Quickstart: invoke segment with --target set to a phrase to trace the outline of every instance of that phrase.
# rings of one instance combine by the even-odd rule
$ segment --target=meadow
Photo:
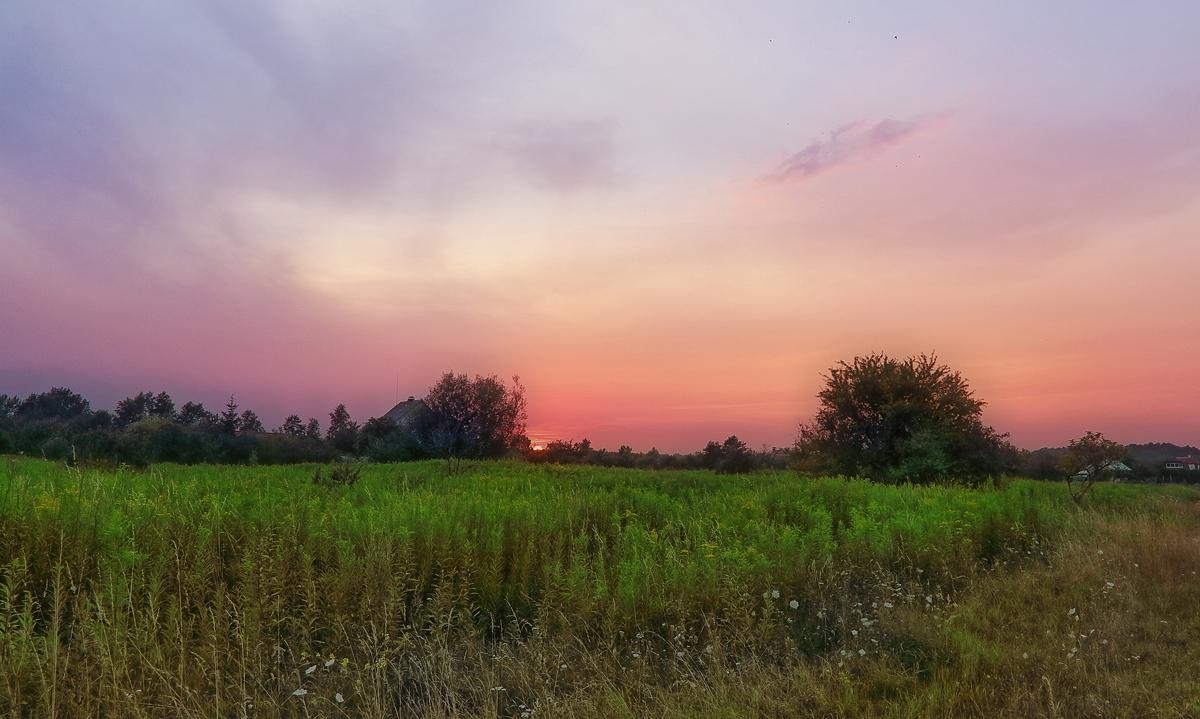
[[[262,717],[941,716],[1200,716],[1200,492],[1180,487],[1104,484],[1080,507],[1060,485],[1016,479],[988,488],[882,486],[855,479],[805,477],[786,471],[741,476],[483,461],[448,476],[445,463],[363,464],[360,481],[344,487],[315,484],[316,466],[177,466],[78,469],[47,461],[0,457],[0,710],[4,716]]]

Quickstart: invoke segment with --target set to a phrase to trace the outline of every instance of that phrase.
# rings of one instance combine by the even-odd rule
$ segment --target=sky
[[[1092,429],[1124,442],[1200,443],[1200,48],[1200,3],[1161,2],[508,2],[357,0],[7,1],[0,12],[0,391],[19,394],[68,385],[102,408],[144,388],[220,406],[232,394],[272,426],[291,413],[323,418],[340,401],[360,420],[384,413],[397,398],[424,394],[444,370],[522,377],[533,440],[590,438],[596,446],[685,451],[734,433],[754,445],[788,445],[814,409],[823,371],[858,354],[932,352],[963,373],[986,406],[985,419],[1023,448],[1061,444]]]

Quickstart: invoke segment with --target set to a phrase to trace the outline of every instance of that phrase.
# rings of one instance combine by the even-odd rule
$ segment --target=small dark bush
[[[347,486],[355,484],[360,478],[361,469],[351,462],[343,461],[331,466],[327,474],[319,468],[314,472],[313,483],[319,486]]]
[[[45,441],[41,446],[41,453],[46,459],[53,460],[65,460],[71,457],[72,453],[72,448],[69,442],[65,438],[56,436]]]

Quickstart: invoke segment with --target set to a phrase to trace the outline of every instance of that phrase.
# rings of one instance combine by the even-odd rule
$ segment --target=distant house
[[[391,420],[400,428],[411,429],[426,410],[427,407],[423,400],[417,399],[410,395],[408,399],[397,404],[382,416]]]
[[[1194,472],[1200,472],[1200,457],[1189,455],[1188,456],[1178,457],[1168,460],[1163,465],[1163,469],[1169,473]]]

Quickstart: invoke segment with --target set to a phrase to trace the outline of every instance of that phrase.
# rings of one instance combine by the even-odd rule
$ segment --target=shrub
[[[45,441],[41,446],[41,455],[47,459],[54,460],[65,460],[71,457],[72,451],[71,444],[64,438],[60,436],[56,436]]]
[[[313,483],[319,486],[349,486],[357,483],[361,475],[361,469],[352,462],[344,461],[335,464],[330,467],[328,474],[323,473],[321,468],[317,468],[313,477]]]

